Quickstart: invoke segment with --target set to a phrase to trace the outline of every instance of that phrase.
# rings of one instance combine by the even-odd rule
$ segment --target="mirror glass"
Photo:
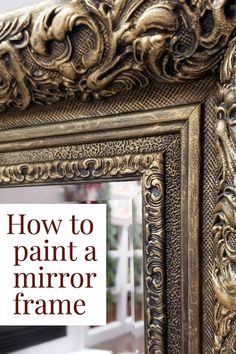
[[[143,290],[143,258],[141,185],[138,181],[123,182],[89,183],[52,186],[25,187],[0,189],[0,203],[107,203],[107,209],[107,326],[85,327],[79,326],[73,329],[76,336],[76,354],[89,348],[96,353],[112,354],[125,353],[144,353],[144,313]],[[68,353],[68,348],[65,348],[65,353]]]

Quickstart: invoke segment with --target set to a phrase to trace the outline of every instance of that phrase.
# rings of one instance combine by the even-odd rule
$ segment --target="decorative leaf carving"
[[[213,270],[213,284],[216,296],[215,313],[215,353],[220,354],[234,352],[233,347],[236,344],[226,339],[230,337],[235,337],[236,333],[233,333],[233,329],[231,325],[232,321],[236,319],[236,132],[235,128],[236,110],[236,39],[233,39],[228,47],[222,67],[221,72],[222,85],[220,88],[221,104],[218,108],[217,135],[217,142],[219,165],[219,179],[218,192],[219,190],[218,202],[215,209],[215,216],[213,232],[215,247],[215,260]]]
[[[58,0],[58,2],[53,1],[46,8],[38,6],[38,11],[32,11],[32,15],[22,15],[16,18],[1,20],[0,25],[0,74],[1,78],[0,97],[0,111],[4,110],[11,105],[25,110],[31,102],[47,104],[66,97],[77,96],[82,99],[108,97],[125,90],[130,90],[135,86],[145,86],[152,80],[175,82],[199,78],[218,66],[225,46],[236,25],[236,21],[226,18],[225,12],[226,0],[216,1],[211,0],[193,1],[182,0],[150,2],[150,6],[146,5],[149,0],[132,1],[128,0],[75,0],[65,1]],[[203,24],[208,23],[208,27]]]

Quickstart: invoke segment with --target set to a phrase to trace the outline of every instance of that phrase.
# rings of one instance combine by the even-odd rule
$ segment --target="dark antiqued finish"
[[[147,324],[147,330],[146,343],[147,353],[155,353],[156,350],[164,353],[165,347],[165,325],[166,321],[164,301],[164,284],[165,280],[164,273],[164,222],[163,218],[164,198],[164,185],[163,156],[160,154],[149,154],[147,155],[130,155],[107,158],[90,159],[71,161],[55,161],[55,162],[28,164],[16,166],[11,166],[1,169],[0,174],[1,182],[36,182],[52,180],[75,180],[76,178],[85,179],[92,177],[96,178],[103,177],[110,178],[118,174],[122,176],[136,174],[141,175],[143,192],[144,209],[145,209],[143,224],[145,240],[145,274],[146,284],[145,288],[146,294]]]
[[[55,162],[28,164],[16,166],[8,166],[0,170],[0,178],[1,182],[36,182],[52,180],[73,180],[77,178],[84,179],[91,177],[97,178],[102,177],[110,178],[119,175],[123,176],[135,174],[141,175],[144,207],[144,215],[143,226],[144,230],[145,258],[145,273],[146,285],[145,287],[147,316],[146,333],[146,349],[147,353],[164,352],[165,348],[165,333],[166,315],[164,295],[165,287],[164,254],[164,182],[163,159],[162,154],[150,154],[146,155],[129,155],[106,158],[87,159],[83,160],[55,161]]]
[[[41,185],[64,183],[77,183],[96,181],[127,180],[140,179],[142,187],[144,244],[145,254],[144,260],[145,324],[145,333],[146,353],[177,353],[198,352],[200,344],[199,305],[199,284],[199,260],[198,256],[199,218],[199,195],[192,192],[198,190],[199,160],[199,128],[200,106],[188,106],[178,111],[172,109],[147,113],[135,114],[135,124],[130,126],[130,116],[117,116],[115,134],[116,138],[112,141],[112,133],[103,118],[96,122],[103,127],[103,136],[98,132],[91,132],[90,124],[83,125],[83,135],[78,134],[79,144],[67,145],[66,141],[69,136],[64,135],[65,145],[59,144],[60,136],[53,138],[59,143],[47,148],[37,148],[38,141],[34,139],[30,142],[31,148],[6,152],[0,154],[0,181],[2,187]],[[71,125],[64,123],[65,132]],[[174,213],[169,206],[176,205]],[[182,246],[187,252],[181,255]],[[168,240],[165,235],[165,230],[168,230]],[[168,298],[174,295],[173,302]],[[195,220],[194,224],[187,220]],[[146,126],[142,126],[145,119]],[[22,149],[21,142],[18,148]],[[180,280],[183,273],[183,281]]]
[[[10,182],[14,183],[34,182],[83,179],[94,178],[109,178],[117,176],[115,175],[126,176],[139,175],[142,181],[142,185],[144,208],[144,218],[143,222],[144,234],[145,264],[145,307],[147,311],[146,328],[146,353],[153,353],[159,352],[164,353],[166,347],[165,343],[166,321],[166,313],[164,296],[165,292],[164,247],[164,182],[163,159],[162,154],[158,153],[144,155],[128,155],[105,158],[97,158],[81,160],[69,160],[30,164],[21,164],[17,166],[7,166],[0,169],[0,178],[1,182]]]
[[[233,0],[51,0],[0,16],[0,187],[7,187],[104,181],[141,179],[143,191],[143,220],[145,253],[144,262],[145,322],[146,354],[236,354],[236,100],[236,4]]]
[[[0,350],[1,354],[12,352],[37,344],[41,344],[46,342],[50,340],[57,339],[66,336],[66,327],[58,326],[54,326],[46,327],[46,331],[44,326],[38,327],[40,326],[0,326]]]
[[[146,0],[56,0],[52,0],[29,10],[29,12],[21,11],[13,15],[0,18],[0,110],[4,111],[10,106],[26,109],[31,102],[51,104],[61,99],[76,96],[84,100],[91,96],[96,98],[109,97],[125,90],[130,90],[134,86],[147,86],[152,79],[174,83],[198,78],[216,69],[222,57],[222,53],[235,26],[234,13],[229,0],[174,0],[170,1]]]
[[[158,157],[154,154],[152,155],[128,155],[111,157],[97,158],[91,158],[80,160],[61,160],[50,162],[42,162],[25,164],[1,166],[0,169],[0,183],[18,183],[37,182],[61,180],[68,180],[78,178],[99,178],[105,176],[111,178],[117,175],[126,175],[129,173],[144,173],[154,161]]]
[[[236,319],[236,39],[233,39],[229,45],[221,69],[221,82],[220,93],[221,103],[217,110],[218,117],[217,124],[217,145],[219,164],[218,202],[215,211],[215,217],[213,231],[216,253],[213,272],[213,283],[217,301],[215,307],[215,324],[216,328],[215,341],[215,352],[220,354],[225,353],[234,353],[236,350],[236,335],[235,331]]]

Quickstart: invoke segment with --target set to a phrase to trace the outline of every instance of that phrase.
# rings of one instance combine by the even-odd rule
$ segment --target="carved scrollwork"
[[[129,90],[134,86],[147,86],[151,78],[160,81],[179,82],[200,77],[218,66],[222,56],[222,52],[236,24],[235,20],[226,14],[227,1],[205,0],[197,1],[177,0],[173,1],[145,0],[130,1],[126,0],[57,0],[48,5],[32,9],[31,13],[16,17],[3,18],[0,23],[0,112],[11,106],[25,109],[33,102],[45,104],[51,104],[62,98],[76,96],[84,100],[90,97],[98,98],[111,96],[125,90]]]
[[[166,331],[165,286],[165,273],[164,254],[165,250],[164,229],[164,168],[163,155],[159,153],[127,155],[101,158],[90,158],[78,160],[63,160],[3,166],[0,167],[0,184],[15,184],[19,185],[31,183],[36,183],[64,181],[84,181],[98,178],[106,180],[114,176],[122,176],[129,177],[134,175],[141,178],[144,204],[144,213],[143,218],[145,241],[145,284],[144,289],[146,293],[146,307],[148,316],[148,320],[146,324],[146,343],[147,353],[151,354],[158,353],[163,354],[166,352],[164,336]]]
[[[163,248],[165,242],[164,233],[164,220],[163,215],[164,195],[163,184],[164,186],[163,173],[163,162],[160,157],[159,160],[155,160],[143,176],[144,198],[146,209],[144,224],[146,240],[146,279],[147,287],[146,291],[148,332],[147,335],[147,344],[148,348],[147,353],[165,353],[166,351],[165,339],[166,333],[166,313],[164,296],[165,292],[165,262]]]
[[[158,154],[138,154],[136,155],[126,155],[103,158],[92,158],[80,160],[61,160],[50,162],[43,162],[15,165],[10,165],[0,166],[0,183],[23,183],[36,182],[53,181],[77,179],[98,178],[106,176],[106,178],[118,175],[124,175],[137,173],[141,174],[145,172],[153,162],[157,158]]]
[[[233,39],[228,48],[222,67],[221,77],[222,79],[222,85],[220,89],[221,104],[218,108],[217,135],[217,141],[219,169],[218,202],[215,209],[215,216],[213,232],[215,247],[215,261],[213,271],[213,284],[216,296],[215,315],[215,325],[216,329],[215,338],[215,353],[234,353],[236,348],[234,339],[233,342],[228,338],[236,336],[232,327],[233,322],[236,318],[236,122],[236,39]]]

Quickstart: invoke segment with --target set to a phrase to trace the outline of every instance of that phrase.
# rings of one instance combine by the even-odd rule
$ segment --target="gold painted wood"
[[[108,179],[117,176],[130,176],[135,175],[141,179],[143,194],[143,200],[145,211],[143,218],[145,261],[145,275],[146,283],[144,289],[146,295],[145,302],[145,307],[147,312],[146,333],[145,339],[146,343],[146,352],[151,353],[157,350],[164,353],[165,347],[165,323],[166,319],[164,295],[165,286],[164,253],[164,225],[163,212],[164,208],[163,157],[161,153],[129,155],[103,158],[95,158],[80,160],[68,160],[39,163],[0,167],[0,179],[1,183],[16,184],[37,182],[38,183],[54,181],[82,180],[103,178]],[[156,282],[157,272],[157,263],[160,278],[159,283]],[[158,325],[153,325],[153,323],[158,323]]]
[[[142,185],[144,209],[143,219],[145,260],[144,264],[145,280],[144,290],[145,294],[145,308],[147,313],[145,343],[146,353],[152,353],[156,351],[164,353],[166,349],[165,338],[166,327],[165,298],[165,288],[164,249],[164,184],[163,155],[160,153],[152,153],[154,154],[130,155],[102,158],[95,158],[80,160],[70,160],[47,162],[0,167],[0,182],[10,184],[32,183],[35,182],[40,183],[54,181],[67,181],[97,179],[113,179],[117,176],[125,177],[134,175],[141,180]],[[159,282],[155,281],[159,276]]]
[[[140,179],[143,191],[144,218],[143,222],[145,247],[147,252],[144,261],[146,272],[146,279],[144,287],[146,303],[146,326],[145,330],[146,346],[146,354],[150,354],[155,352],[163,354],[170,350],[177,350],[183,354],[199,352],[201,340],[200,335],[200,300],[198,272],[199,268],[199,194],[195,192],[199,189],[200,147],[200,137],[199,133],[201,112],[201,105],[191,105],[177,109],[159,110],[145,113],[135,113],[135,124],[131,124],[127,133],[126,128],[132,115],[110,118],[110,124],[100,122],[103,128],[102,139],[100,130],[89,136],[89,148],[87,137],[91,131],[91,124],[84,125],[84,134],[82,139],[79,131],[73,136],[77,137],[77,142],[73,141],[71,146],[67,144],[61,144],[60,136],[56,137],[55,145],[51,147],[50,155],[42,154],[40,162],[35,156],[42,148],[25,149],[19,152],[19,146],[13,151],[6,151],[0,154],[0,187],[6,187],[56,184],[60,183],[76,183],[81,182]],[[179,300],[175,299],[172,306],[179,307],[180,316],[179,321],[179,329],[181,336],[176,338],[179,347],[171,347],[166,338],[168,320],[166,292],[167,286],[167,272],[165,264],[166,258],[166,242],[165,235],[166,215],[164,216],[165,205],[164,180],[179,176],[179,181],[177,186],[178,193],[181,197],[178,211],[181,226],[177,235],[175,229],[168,233],[175,239],[180,238],[178,246],[181,250],[180,263],[176,260],[175,265],[183,275],[178,288],[180,295]],[[70,150],[82,146],[82,150],[86,157],[71,158]],[[174,268],[168,273],[169,281],[175,282]],[[158,144],[149,144],[149,139],[153,139],[158,137]],[[28,137],[26,129],[24,139],[31,138],[31,129]],[[56,160],[53,152],[60,154],[61,158]],[[119,147],[120,155],[116,154],[115,146]],[[111,132],[114,123],[115,132],[114,137]],[[143,143],[148,144],[145,150],[141,147]],[[106,156],[101,156],[102,151],[106,152]],[[176,155],[179,148],[179,161]],[[9,163],[10,158],[16,162]],[[144,121],[147,128],[142,127]],[[174,222],[171,217],[170,225]],[[174,198],[178,197],[175,191]],[[148,148],[150,152],[144,152]],[[194,217],[194,223],[190,222]]]
[[[101,118],[98,117],[84,120],[84,121],[78,120],[61,124],[41,125],[36,129],[34,127],[15,129],[0,132],[0,152],[39,148],[61,145],[71,145],[77,143],[93,142],[109,140],[118,138],[122,138],[153,135],[155,133],[178,132],[188,119],[192,112],[196,109],[196,105],[189,105],[176,109],[164,109],[158,110],[158,121],[156,111],[150,111],[143,113],[135,113],[126,115],[112,116]],[[101,134],[97,134],[100,130]]]
[[[231,1],[185,0],[160,1],[144,0],[83,0],[50,0],[38,6],[0,17],[0,112],[11,106],[25,110],[31,103],[52,104],[61,99],[75,96],[82,100],[109,97],[137,86],[146,87],[154,80],[170,83],[196,79],[214,70],[219,66],[223,51],[236,25],[236,21],[231,14]]]
[[[181,194],[182,221],[181,219],[182,249],[184,261],[182,263],[182,274],[188,273],[185,279],[182,283],[183,289],[182,291],[183,295],[182,299],[183,305],[182,338],[184,353],[201,353],[200,324],[200,275],[199,252],[200,248],[199,241],[199,213],[200,173],[200,128],[201,106],[198,106],[191,114],[185,126],[181,129],[182,149],[182,175],[181,181],[183,190]]]
[[[236,332],[235,328],[236,312],[236,248],[235,244],[236,240],[236,135],[235,130],[236,108],[236,39],[233,39],[229,44],[222,66],[221,71],[220,104],[217,110],[218,117],[216,130],[219,168],[218,195],[218,202],[215,209],[215,216],[213,232],[215,247],[215,259],[213,271],[213,284],[216,296],[215,311],[215,353],[219,354],[228,353],[234,353],[236,350]]]
[[[102,117],[93,116],[68,122],[0,130],[0,175],[2,186],[9,186],[35,183],[39,184],[101,178],[136,178],[142,164],[142,173],[152,176],[149,163],[154,155],[141,152],[138,143],[134,143],[135,139],[151,139],[155,136],[178,134],[181,140],[181,233],[182,237],[181,284],[181,330],[176,332],[181,339],[181,346],[168,347],[169,339],[164,339],[169,326],[162,286],[160,285],[161,296],[157,304],[157,291],[151,295],[160,316],[159,321],[153,317],[152,306],[147,301],[147,353],[171,353],[192,354],[201,353],[230,354],[236,352],[236,267],[235,263],[236,221],[235,186],[236,136],[235,130],[236,80],[236,43],[235,36],[236,22],[235,5],[232,0],[165,0],[50,0],[36,6],[29,7],[0,17],[0,111],[15,112],[10,108],[26,110],[33,104],[51,105],[60,100],[73,98],[90,102],[95,99],[108,100],[130,90],[131,102],[134,89],[142,86],[146,91],[151,90],[153,82],[175,84],[192,80],[197,86],[197,79],[217,72],[221,64],[220,92],[217,113],[216,135],[217,157],[219,168],[219,179],[216,187],[218,194],[213,230],[215,258],[212,262],[213,269],[212,278],[215,305],[213,339],[203,349],[200,334],[206,330],[201,328],[201,265],[198,257],[202,250],[199,246],[200,220],[199,216],[201,173],[200,146],[202,146],[201,107],[193,104],[186,106],[165,109],[148,111],[149,107],[145,103],[144,112]],[[88,146],[102,151],[105,147],[118,144],[118,139],[123,139],[122,146],[132,146],[136,153],[102,157],[76,158],[63,158],[70,149],[82,145],[82,155]],[[161,171],[161,180],[165,175],[165,158],[161,157],[164,165],[153,166],[153,177]],[[164,273],[165,253],[159,253],[161,269]],[[164,231],[156,236],[156,242],[163,242]],[[49,161],[50,154],[61,157]],[[161,230],[166,226],[157,218]],[[131,175],[127,174],[127,167],[131,164]],[[144,201],[151,189],[151,187],[143,195]],[[176,139],[172,145],[177,149]]]

